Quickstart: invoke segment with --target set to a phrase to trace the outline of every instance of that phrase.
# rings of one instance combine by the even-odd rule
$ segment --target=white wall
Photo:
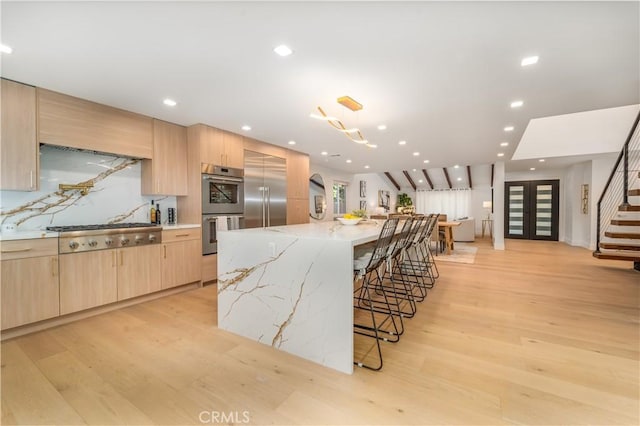
[[[592,166],[591,161],[576,164],[567,168],[565,173],[564,184],[564,195],[560,200],[565,212],[564,241],[571,245],[589,248],[591,239],[590,232],[590,218],[591,212],[589,209],[586,214],[582,212],[582,185],[587,184],[591,187],[591,170]]]
[[[383,211],[378,208],[378,190],[390,191],[390,212],[396,211],[397,197],[399,192],[406,192],[412,199],[415,204],[415,192],[410,188],[403,188],[399,191],[389,183],[388,179],[382,174],[368,173],[370,174],[357,174],[353,175],[350,185],[353,189],[348,191],[347,210],[360,209],[360,200],[367,200],[367,212],[374,213],[378,210]],[[361,198],[359,193],[360,185],[360,181],[366,181],[366,198]]]
[[[493,239],[494,249],[499,250],[505,250],[504,233],[504,200],[505,166],[504,162],[496,162],[494,169],[494,202],[493,206],[494,208]]]
[[[589,248],[594,251],[596,247],[597,210],[597,202],[603,190],[612,170],[618,155],[617,153],[600,156],[592,160],[591,164],[590,207],[590,243]]]

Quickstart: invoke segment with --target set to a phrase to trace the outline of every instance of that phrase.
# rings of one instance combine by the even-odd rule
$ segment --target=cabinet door
[[[101,250],[92,252],[68,254],[59,256],[60,270],[60,311],[62,315],[114,302],[117,300],[117,281],[116,250]]]
[[[309,223],[309,199],[287,199],[287,225],[300,224],[305,223]]]
[[[193,136],[199,143],[200,148],[201,162],[202,163],[217,165],[223,165],[223,150],[222,131],[218,129],[200,124],[190,127],[189,139]]]
[[[59,294],[58,255],[12,260],[2,260],[1,265],[1,329],[6,329],[54,317],[59,315]]]
[[[163,244],[164,248],[162,274],[162,288],[165,289],[202,280],[201,265],[201,260],[202,256],[201,252],[202,244],[200,240],[190,240],[188,241],[178,242]]]
[[[117,285],[118,292],[117,299],[122,300],[158,291],[161,289],[161,244],[136,247],[117,249],[118,260]]]
[[[142,194],[147,195],[187,195],[187,133],[185,127],[154,119],[153,134],[153,160],[143,160],[142,167]]]
[[[308,155],[289,150],[287,154],[287,198],[309,199],[309,159]]]
[[[38,183],[38,145],[36,137],[36,88],[8,80],[1,79],[1,120],[0,157],[1,164],[0,175],[1,190],[17,190],[32,191],[37,189]]]
[[[56,145],[87,149],[141,158],[152,158],[153,152],[153,126],[151,118],[138,114],[43,89],[37,88],[38,120],[38,142]]]
[[[224,166],[243,169],[244,165],[244,155],[243,136],[230,132],[224,131],[223,134],[223,139],[224,153],[223,151]]]

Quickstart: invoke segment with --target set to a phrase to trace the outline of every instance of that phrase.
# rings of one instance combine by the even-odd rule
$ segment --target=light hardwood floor
[[[639,331],[640,276],[629,263],[595,260],[589,251],[559,243],[508,240],[506,251],[492,251],[487,240],[480,240],[475,265],[439,262],[441,277],[414,319],[406,321],[406,331],[399,344],[384,343],[385,367],[380,373],[359,369],[350,377],[216,329],[216,287],[210,286],[123,309],[2,343],[2,424],[190,424],[213,423],[212,413],[240,423],[248,417],[253,424],[620,424],[639,425]]]

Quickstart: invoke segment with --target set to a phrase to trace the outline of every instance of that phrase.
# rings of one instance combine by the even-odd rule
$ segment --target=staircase
[[[640,272],[640,129],[638,125],[640,118],[640,112],[637,117],[609,178],[597,205],[597,240],[596,249],[593,254],[595,258],[628,261],[633,262],[634,268]]]

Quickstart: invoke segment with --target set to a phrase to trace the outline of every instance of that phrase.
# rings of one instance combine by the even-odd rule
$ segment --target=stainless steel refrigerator
[[[246,150],[244,154],[244,195],[245,199],[244,208],[245,228],[250,228],[286,225],[286,159]]]

